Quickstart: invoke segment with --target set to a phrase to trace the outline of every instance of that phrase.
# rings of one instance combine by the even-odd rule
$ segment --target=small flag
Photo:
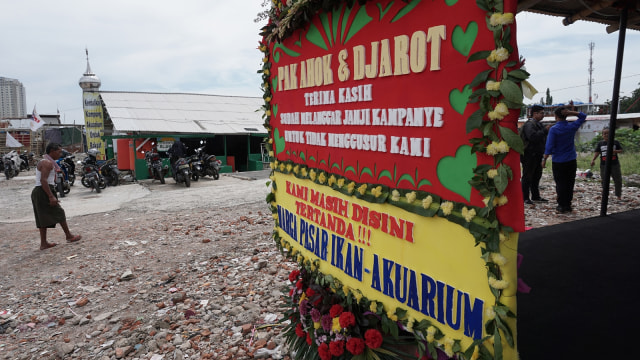
[[[30,125],[31,131],[36,131],[45,124],[44,123],[44,122],[38,114],[36,110],[36,106],[34,105],[31,122]]]
[[[23,145],[18,141],[8,132],[6,134],[6,146],[9,147],[23,147]]]

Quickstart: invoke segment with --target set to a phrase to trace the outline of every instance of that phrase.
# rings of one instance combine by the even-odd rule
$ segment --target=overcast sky
[[[261,24],[253,22],[263,0],[218,1],[214,0],[154,1],[111,0],[102,2],[67,0],[0,0],[0,32],[0,76],[17,79],[26,87],[28,112],[36,105],[39,114],[55,114],[58,108],[64,123],[82,122],[82,93],[78,83],[86,68],[85,46],[89,51],[90,68],[102,81],[101,90],[120,91],[179,92],[223,95],[262,96],[260,78],[256,72],[261,66],[261,54],[257,49]],[[604,25],[581,22],[566,27],[561,24],[561,18],[525,13],[517,14],[519,51],[526,59],[526,68],[532,75],[530,82],[541,92],[532,100],[525,99],[525,103],[539,102],[548,87],[555,102],[588,101],[589,42],[595,42],[593,57],[594,103],[612,99],[612,92],[618,33],[606,34]],[[640,32],[628,31],[621,86],[621,96],[630,96],[632,91],[640,86],[640,51],[629,51],[640,48]]]

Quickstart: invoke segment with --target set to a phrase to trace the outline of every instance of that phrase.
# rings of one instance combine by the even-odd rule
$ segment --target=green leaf
[[[355,175],[357,175],[354,167],[352,166],[348,166],[345,170],[345,174],[349,172],[351,172]]]
[[[472,88],[477,86],[487,81],[489,74],[494,71],[493,69],[489,69],[478,74],[471,83],[470,85]]]
[[[486,51],[480,51],[475,53],[470,56],[469,57],[467,63],[479,60],[483,60],[487,58],[491,53],[491,51],[484,50]]]
[[[521,80],[524,80],[528,78],[530,74],[529,73],[525,71],[520,69],[516,69],[508,73],[508,76],[511,77]]]
[[[497,190],[499,194],[502,194],[506,188],[509,182],[508,175],[503,165],[498,168],[498,175],[493,179]]]
[[[503,96],[508,100],[515,103],[522,103],[523,95],[521,88],[514,82],[507,79],[500,82],[500,91]]]
[[[482,125],[484,113],[482,110],[478,110],[472,114],[467,120],[466,127],[466,132],[467,134],[476,129],[480,128],[481,124]]]
[[[360,175],[361,177],[363,174],[367,174],[370,175],[373,179],[373,175],[371,170],[368,167],[364,167]]]
[[[524,144],[520,136],[516,133],[510,129],[506,127],[501,126],[499,127],[501,136],[507,143],[512,149],[521,154],[523,154],[524,150]]]

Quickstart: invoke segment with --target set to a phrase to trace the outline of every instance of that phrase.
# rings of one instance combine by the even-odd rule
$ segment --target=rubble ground
[[[82,242],[66,244],[60,227],[49,231],[49,239],[59,245],[44,251],[39,250],[38,232],[33,221],[0,222],[0,359],[153,359],[289,359],[277,320],[281,317],[282,297],[289,273],[297,264],[288,261],[278,252],[270,236],[275,222],[265,200],[268,189],[265,175],[255,181],[224,175],[218,181],[203,179],[188,188],[173,184],[170,178],[165,185],[147,181],[106,189],[86,201],[105,201],[126,186],[142,186],[146,189],[143,197],[126,203],[116,210],[70,217],[68,221],[72,232],[83,235]],[[535,228],[599,215],[600,184],[597,179],[577,180],[573,214],[559,215],[555,213],[555,192],[550,176],[544,175],[541,194],[550,202],[525,205],[526,225]],[[0,198],[3,212],[28,213],[31,206],[29,195],[34,180],[0,181]],[[611,195],[610,213],[640,208],[640,189],[625,186],[621,202]],[[85,196],[88,191],[77,184],[69,196]]]

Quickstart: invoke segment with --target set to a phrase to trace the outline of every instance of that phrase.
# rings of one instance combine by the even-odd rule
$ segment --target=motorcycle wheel
[[[120,183],[119,182],[117,177],[113,177],[109,179],[111,180],[110,181],[109,185],[112,186],[116,186]]]
[[[63,182],[58,182],[56,185],[57,192],[59,193],[60,197],[65,197],[64,187],[62,183]]]
[[[82,176],[81,181],[82,185],[88,188],[92,188],[93,186],[91,182],[85,177],[87,176]]]
[[[165,180],[164,175],[161,171],[159,174],[156,175],[158,176],[161,183],[161,184],[165,184]]]
[[[10,171],[9,170],[5,170],[5,175],[7,180],[9,180],[11,178],[10,173]]]
[[[95,189],[96,193],[100,193],[101,191],[101,189],[97,181],[95,180],[91,180],[91,184],[94,189]]]
[[[218,180],[219,178],[219,173],[218,171],[214,171],[213,174],[213,176],[214,180]]]
[[[184,179],[185,177],[185,185],[187,188],[190,187],[191,183],[191,178],[187,175],[189,174],[185,174]]]
[[[199,175],[194,173],[193,175],[192,173],[192,180],[194,181],[198,181],[199,177]]]
[[[107,187],[107,183],[106,179],[102,178],[98,180],[98,184],[101,189],[105,189]]]
[[[75,174],[69,173],[68,176],[68,181],[70,186],[73,186],[75,181]]]
[[[63,186],[63,194],[65,194],[65,195],[70,193],[70,185],[68,185],[68,182],[66,186]]]

